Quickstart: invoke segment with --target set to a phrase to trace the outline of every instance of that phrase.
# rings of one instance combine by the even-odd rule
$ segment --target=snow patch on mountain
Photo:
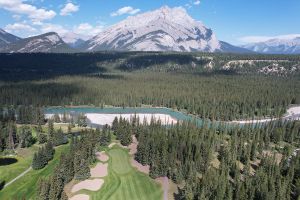
[[[0,33],[6,35],[8,33],[6,32],[2,29],[0,27]]]
[[[46,36],[46,37],[51,43],[55,45],[56,44],[61,42],[61,38],[56,34],[54,34],[52,35]]]
[[[300,37],[296,37],[291,39],[286,39],[276,38],[268,40],[264,42],[253,43],[251,44],[242,45],[242,47],[256,52],[270,54],[300,54]]]
[[[205,27],[202,23],[195,20],[188,15],[185,9],[180,7],[172,8],[166,6],[157,10],[148,12],[134,16],[131,16],[117,24],[109,28],[86,42],[84,48],[89,51],[106,50],[118,50],[141,51],[183,51],[187,52],[196,51],[201,51],[214,52],[221,49],[221,45],[212,30]]]

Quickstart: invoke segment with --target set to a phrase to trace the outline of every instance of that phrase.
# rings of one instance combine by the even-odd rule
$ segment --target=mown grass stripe
[[[142,185],[141,185],[139,180],[141,180],[137,177],[136,176],[135,174],[135,178],[133,180],[134,187],[136,190],[137,196],[138,194],[139,199],[143,200],[144,199],[144,195],[146,195],[146,194],[145,192],[144,194],[143,187],[146,187],[144,186],[148,184],[146,183],[145,183]]]
[[[122,183],[122,190],[126,192],[124,193],[127,195],[123,196],[127,199],[131,198],[132,195],[130,189],[129,190],[130,185],[129,187],[129,182],[127,177],[128,176],[122,178],[123,185]]]
[[[158,200],[162,199],[162,191],[158,185],[149,177],[139,172],[131,166],[129,153],[123,149],[117,147],[112,149],[108,153],[111,159],[109,162],[109,175],[105,179],[107,182],[100,191],[93,194],[91,199],[96,200],[100,199],[103,200],[154,200]]]
[[[138,196],[136,189],[138,189],[134,187],[134,182],[133,184],[134,180],[134,175],[132,175],[128,177],[128,184],[129,188],[128,186],[130,193],[131,191],[131,195],[133,199],[139,199],[139,194]]]

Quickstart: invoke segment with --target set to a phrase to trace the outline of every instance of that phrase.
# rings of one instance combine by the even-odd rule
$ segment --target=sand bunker
[[[150,166],[148,165],[144,166],[132,158],[131,161],[132,166],[138,169],[138,171],[142,172],[146,174],[149,174],[150,170]]]
[[[108,155],[103,151],[101,152],[97,152],[96,155],[97,159],[102,162],[107,162],[109,159]]]
[[[78,194],[80,195],[76,195],[68,199],[71,200],[89,200],[89,198],[90,200],[89,195],[83,194]]]
[[[92,180],[86,180],[79,183],[73,186],[72,190],[70,191],[73,193],[75,193],[81,190],[86,189],[84,190],[96,191],[100,190],[103,184],[104,184],[104,180],[100,179],[94,179]]]
[[[96,178],[100,178],[104,177],[108,175],[108,163],[102,164],[103,163],[99,163],[95,166],[97,167],[92,168],[91,171],[91,177]]]
[[[92,124],[105,125],[105,124],[112,125],[112,123],[115,118],[116,117],[120,117],[124,118],[129,121],[135,115],[133,114],[107,114],[91,113],[87,113],[85,116],[90,120]],[[152,118],[154,118],[157,120],[161,120],[161,122],[163,125],[168,124],[172,124],[172,123],[176,124],[177,122],[177,120],[173,118],[169,115],[163,114],[136,114],[136,116],[140,119],[140,123],[144,121],[144,118],[148,124],[150,123]]]

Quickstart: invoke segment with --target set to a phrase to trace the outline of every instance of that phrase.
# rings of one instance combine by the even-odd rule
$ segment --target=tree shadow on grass
[[[5,181],[0,181],[0,191],[4,188],[5,184]]]
[[[0,166],[4,166],[13,164],[18,162],[18,160],[14,158],[0,158]]]

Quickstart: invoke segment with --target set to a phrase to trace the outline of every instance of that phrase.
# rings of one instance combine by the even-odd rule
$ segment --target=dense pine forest
[[[123,141],[127,141],[128,136],[128,132],[137,136],[139,142],[138,149],[135,159],[145,165],[150,165],[150,176],[154,178],[166,176],[179,185],[180,191],[176,198],[181,199],[254,199],[258,200],[275,199],[297,199],[300,194],[300,155],[296,153],[295,147],[300,147],[300,122],[276,122],[263,126],[247,126],[230,128],[219,126],[217,127],[204,125],[201,129],[190,123],[185,123],[166,128],[154,120],[149,125],[145,124],[141,124],[135,119],[129,124],[120,118],[114,122],[112,129],[117,131],[121,127],[130,131],[125,131],[118,137]]]
[[[137,151],[133,158],[141,164],[150,166],[149,178],[167,177],[175,183],[179,192],[173,195],[175,199],[210,199],[226,199],[280,200],[284,199],[298,200],[300,195],[300,121],[276,121],[260,125],[226,126],[221,121],[283,116],[290,104],[300,104],[299,56],[245,55],[197,53],[182,54],[172,53],[141,52],[123,53],[102,52],[86,54],[0,54],[0,156],[18,156],[19,150],[31,151],[32,157],[28,162],[33,171],[37,173],[49,170],[45,176],[38,177],[33,196],[40,200],[69,199],[65,190],[66,185],[72,181],[81,181],[90,178],[90,167],[96,163],[95,151],[107,149],[110,142],[119,142],[122,147],[130,145],[133,141],[132,135],[136,137],[138,142]],[[212,123],[197,126],[192,122],[181,122],[167,126],[152,118],[150,125],[134,117],[129,121],[116,117],[111,126],[105,126],[100,129],[87,128],[87,119],[84,113],[69,119],[69,113],[64,113],[62,117],[57,114],[51,119],[46,120],[42,109],[49,106],[98,106],[139,107],[143,106],[166,107],[196,115],[201,118],[210,119]],[[0,185],[0,197],[3,184],[1,176]],[[212,121],[218,121],[217,125]]]
[[[270,75],[258,73],[257,68],[271,63],[268,62],[280,63],[287,68],[297,69],[300,60],[299,56],[281,56],[214,54],[197,53],[199,54],[143,53],[102,53],[80,54],[0,54],[1,61],[0,66],[0,105],[5,106],[30,105],[35,106],[53,106],[86,105],[102,106],[109,105],[123,107],[132,107],[144,105],[161,106],[182,110],[212,120],[228,120],[270,116],[274,117],[281,116],[289,105],[300,103],[300,81],[297,72],[292,70],[293,73]],[[238,65],[228,69],[223,67],[230,61],[251,60],[261,61],[258,65],[252,66],[246,64]],[[207,68],[207,64],[213,59],[214,68]]]

